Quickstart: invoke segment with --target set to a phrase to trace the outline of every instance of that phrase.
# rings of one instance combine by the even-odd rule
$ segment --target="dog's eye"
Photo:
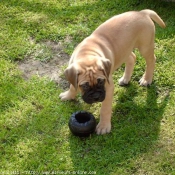
[[[80,85],[82,89],[83,87],[83,90],[88,90],[90,86],[89,87],[89,82],[87,82],[85,83],[81,85]]]
[[[97,84],[100,85],[104,85],[105,81],[104,79],[98,78],[97,80]]]

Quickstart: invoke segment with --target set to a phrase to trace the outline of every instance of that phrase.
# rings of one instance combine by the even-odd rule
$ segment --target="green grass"
[[[175,114],[174,110],[175,102],[175,10],[175,3],[158,1],[118,0],[104,1],[106,0],[63,0],[59,1],[53,0],[0,0],[0,58],[0,174],[67,174],[82,174],[86,172],[90,174],[107,175],[141,175],[145,174],[152,175],[175,175]],[[81,139],[72,135],[68,128],[69,115],[78,110],[86,110],[92,112],[98,120],[100,104],[89,105],[85,104],[79,96],[76,101],[66,102],[61,102],[58,97],[63,90],[53,82],[46,78],[34,77],[27,81],[23,79],[20,71],[18,70],[16,61],[24,59],[38,48],[44,51],[47,60],[51,58],[52,52],[43,43],[48,40],[64,43],[64,48],[67,53],[71,54],[74,48],[80,41],[91,33],[97,26],[110,17],[116,14],[131,10],[139,10],[149,8],[155,10],[163,19],[167,25],[167,29],[162,29],[156,25],[156,48],[155,52],[157,57],[156,69],[153,83],[149,88],[139,87],[138,82],[143,73],[145,65],[144,59],[136,52],[138,58],[130,85],[126,87],[119,87],[117,83],[123,72],[124,68],[120,68],[114,75],[115,83],[115,92],[113,106],[112,131],[109,135],[99,136],[94,134],[89,138]],[[41,61],[43,57],[42,52],[34,56]]]

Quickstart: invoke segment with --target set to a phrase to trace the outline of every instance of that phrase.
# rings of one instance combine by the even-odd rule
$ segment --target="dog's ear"
[[[64,73],[65,73],[65,76],[68,81],[73,85],[76,90],[77,90],[78,78],[78,71],[75,65],[74,64],[70,64],[72,65],[69,65],[66,69]]]
[[[101,59],[103,64],[102,66],[102,70],[109,84],[109,76],[111,69],[111,61],[109,59],[103,58]]]

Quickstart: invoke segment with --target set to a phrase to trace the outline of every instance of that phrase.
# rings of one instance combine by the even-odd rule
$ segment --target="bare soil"
[[[68,86],[68,82],[64,79],[63,72],[64,66],[65,68],[68,63],[69,59],[69,55],[65,53],[63,47],[61,43],[58,43],[50,41],[47,41],[42,43],[41,47],[38,47],[30,54],[23,60],[18,62],[18,66],[19,68],[22,72],[24,79],[28,80],[29,79],[33,76],[46,77],[53,81],[54,81],[59,84],[62,88],[66,88]],[[48,49],[49,51],[49,59],[45,59],[44,57],[48,57]],[[39,56],[37,55],[40,55],[40,59],[36,58]]]

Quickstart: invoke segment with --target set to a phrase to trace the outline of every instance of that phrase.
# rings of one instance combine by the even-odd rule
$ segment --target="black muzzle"
[[[97,102],[102,102],[105,98],[106,92],[104,88],[105,87],[100,87],[102,88],[92,88],[86,92],[84,92],[84,95],[83,93],[82,98],[86,103],[91,104]]]

